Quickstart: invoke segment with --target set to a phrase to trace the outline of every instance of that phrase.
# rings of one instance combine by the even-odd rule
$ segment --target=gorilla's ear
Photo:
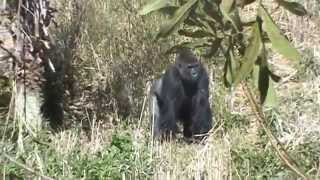
[[[157,103],[159,108],[162,108],[164,104],[164,102],[161,98],[159,94],[156,92],[154,92],[155,98],[156,96]]]

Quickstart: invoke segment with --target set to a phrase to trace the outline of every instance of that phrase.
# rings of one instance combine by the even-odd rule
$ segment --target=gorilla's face
[[[199,63],[200,62],[193,62],[191,63],[183,62],[179,61],[181,62],[177,62],[176,66],[178,70],[180,75],[183,80],[192,83],[190,82],[194,82],[198,81],[199,78],[201,74],[201,67]]]

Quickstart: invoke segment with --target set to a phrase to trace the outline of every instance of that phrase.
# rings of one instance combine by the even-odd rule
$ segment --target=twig
[[[7,49],[8,48],[3,47],[2,43],[1,45],[0,43],[0,48],[8,54],[8,57],[12,57],[15,61],[19,61],[20,60],[19,56]]]
[[[13,111],[14,102],[15,96],[14,97],[15,91],[13,90],[12,89],[10,103],[9,102],[9,107],[7,115],[5,124],[5,128],[4,128],[1,142],[4,143],[5,138],[9,122],[9,120]],[[12,86],[11,86],[14,90],[15,86],[15,82],[12,82]]]
[[[147,97],[147,95],[145,95],[143,102],[142,109],[140,115],[138,126],[138,129],[140,129],[142,121],[143,116],[144,114],[145,108]]]
[[[249,101],[251,107],[258,121],[262,126],[268,137],[269,138],[272,145],[277,152],[277,154],[279,157],[291,170],[304,179],[308,179],[306,175],[297,167],[297,163],[291,158],[287,152],[283,147],[280,142],[272,132],[266,125],[265,122],[266,122],[265,117],[261,109],[263,109],[261,107],[256,101],[252,93],[250,88],[248,87],[247,83],[243,82],[241,85]]]
[[[10,161],[17,165],[18,166],[28,171],[33,174],[42,178],[43,179],[50,180],[54,180],[53,178],[43,175],[42,175],[34,170],[21,163],[18,162],[13,158],[4,152],[2,154]]]

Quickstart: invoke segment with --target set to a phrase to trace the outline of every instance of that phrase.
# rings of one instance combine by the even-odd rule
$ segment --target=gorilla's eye
[[[188,66],[187,66],[189,69],[193,69],[198,68],[199,64],[188,64]]]

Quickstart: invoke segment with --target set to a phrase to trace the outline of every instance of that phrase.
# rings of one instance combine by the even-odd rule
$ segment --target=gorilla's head
[[[175,62],[175,69],[176,67],[182,79],[183,80],[187,82],[197,82],[200,76],[201,76],[202,70],[200,63],[197,58],[192,52],[190,49],[184,48],[185,49],[180,49],[177,53],[176,59]]]

